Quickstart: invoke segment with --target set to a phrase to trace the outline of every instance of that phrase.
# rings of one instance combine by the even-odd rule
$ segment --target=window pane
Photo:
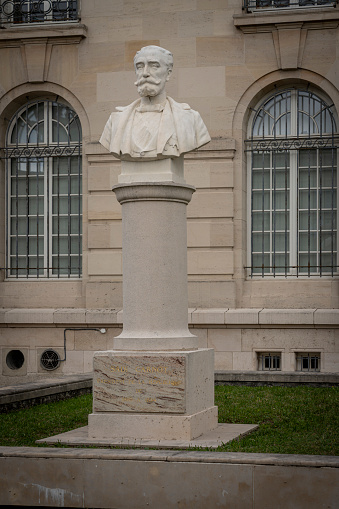
[[[53,197],[53,205],[52,203],[53,214],[68,214],[68,197]]]
[[[317,215],[316,211],[309,211],[311,212],[305,211],[300,211],[299,214],[299,230],[309,230],[307,229],[313,230],[317,229]]]
[[[324,190],[324,188],[321,192],[320,196],[321,198],[322,208],[327,208],[325,209],[332,208],[336,208],[336,203],[337,199],[336,194],[336,190],[334,189]]]
[[[289,234],[287,231],[285,235],[285,233],[275,233],[273,236],[273,248],[275,248],[275,252],[280,251],[286,252],[284,251],[289,251]]]
[[[44,179],[41,177],[37,178],[29,178],[28,181],[28,190],[29,194],[42,195],[44,194]]]
[[[12,254],[25,255],[25,254],[27,250],[27,241],[26,237],[12,237],[11,240],[11,252]]]
[[[270,237],[268,233],[264,234],[258,233],[254,233],[253,236],[253,251],[255,252],[262,251],[262,247],[264,246],[264,251],[269,251],[270,249]]]
[[[316,187],[317,185],[317,173],[316,169],[305,170],[301,169],[299,172],[299,187],[302,188],[309,188]]]
[[[307,232],[305,233],[303,232],[299,234],[299,247],[300,251],[309,251],[307,250],[313,251],[317,251],[318,248],[317,243],[317,233],[315,232]]]
[[[28,219],[27,217],[23,217],[15,218],[17,217],[12,217],[10,222],[11,232],[11,233],[20,235],[28,233],[27,232],[27,223]]]
[[[253,154],[252,167],[255,168],[265,168],[269,167],[270,163],[270,155],[267,153],[255,153]]]
[[[265,170],[264,172],[261,170],[254,170],[252,174],[252,181],[253,189],[262,189],[263,185],[263,181],[264,183],[264,187],[265,189],[269,189],[270,185],[270,174],[269,170]]]
[[[37,237],[29,237],[29,254],[31,255],[40,254],[38,255],[43,255],[44,253],[44,239],[40,237],[38,240]]]
[[[333,269],[333,273],[338,271],[337,256],[336,250],[332,256],[332,253],[322,253],[320,257],[320,261],[321,267],[323,272],[331,273]]]
[[[322,231],[320,235],[321,236],[320,243],[322,252],[323,251],[329,251],[336,250],[336,246],[337,238],[336,232],[326,232]]]
[[[79,244],[79,237],[77,236],[75,237],[71,237],[71,253],[74,254],[81,254],[82,252],[82,247],[80,242]]]
[[[20,215],[26,215],[28,210],[28,200],[25,198],[18,198],[17,200],[13,199],[11,205],[11,214],[13,214],[13,215],[17,213]]]
[[[317,262],[317,255],[315,254],[308,254],[300,253],[299,256],[299,272],[302,273],[308,273],[309,270],[311,274],[318,271]]]
[[[39,214],[39,215],[44,213],[44,201],[43,197],[39,197],[31,196],[33,197],[28,197],[28,213],[31,214]]]
[[[337,177],[336,168],[333,168],[333,170],[322,169],[321,174],[321,183],[322,187],[329,187],[336,186],[337,182]]]
[[[68,174],[69,170],[69,158],[65,157],[54,157],[53,160],[53,174],[55,175]]]
[[[275,230],[288,230],[289,224],[289,214],[288,210],[285,214],[285,212],[277,212],[274,214],[275,222]]]
[[[72,196],[71,199],[71,214],[75,214],[79,212],[81,213],[81,198],[80,198],[77,196]]]
[[[281,170],[277,169],[273,170],[272,183],[272,187],[276,189],[288,189],[289,187],[289,169],[285,170]]]
[[[26,179],[20,178],[14,179],[12,177],[11,184],[11,194],[15,196],[18,195],[26,195],[26,187],[27,183]]]
[[[305,209],[312,208],[310,209],[315,209],[317,206],[317,192],[314,190],[300,190],[299,193],[299,200],[300,208]]]
[[[44,232],[44,221],[43,216],[39,216],[35,217],[29,218],[29,233],[35,235],[39,230],[39,235],[42,235]]]
[[[69,187],[68,177],[64,177],[58,176],[60,177],[55,176],[57,177],[53,177],[53,194],[68,194],[68,185]]]
[[[299,153],[299,167],[316,167],[317,163],[317,151],[315,150],[300,150]]]
[[[336,210],[331,211],[331,210],[327,211],[322,211],[321,214],[321,218],[322,228],[326,230],[328,229],[332,229],[336,230],[337,228],[337,214]]]
[[[63,254],[68,253],[68,235],[67,237],[61,236],[57,237],[53,237],[52,248],[53,255],[54,254]]]
[[[336,166],[337,154],[336,150],[326,149],[324,149],[319,151],[319,157],[320,163],[323,167],[330,166],[328,167]]]
[[[282,274],[286,272],[289,272],[289,253],[287,252],[283,254],[275,254],[274,258],[275,266],[275,272],[278,273]]]
[[[257,273],[258,274],[262,273],[262,266],[264,266],[264,273],[269,271],[270,262],[270,258],[268,254],[265,254],[263,257],[262,254],[253,254],[253,273]]]
[[[258,191],[253,191],[253,210],[262,210],[263,208],[267,210],[269,208],[270,200],[269,192],[265,191],[266,192]]]
[[[289,195],[290,194],[285,191],[275,191],[273,198],[273,208],[276,209],[289,209]]]

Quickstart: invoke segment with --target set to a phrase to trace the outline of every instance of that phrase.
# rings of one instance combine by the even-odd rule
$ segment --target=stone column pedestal
[[[122,206],[123,242],[123,332],[115,339],[113,351],[96,352],[94,357],[93,412],[89,417],[89,439],[116,439],[191,440],[217,427],[217,409],[214,405],[214,351],[210,349],[198,349],[198,339],[188,330],[187,262],[187,234],[186,207],[196,189],[183,183],[182,167],[178,169],[178,163],[156,161],[151,175],[158,175],[154,182],[135,182],[137,174],[133,165],[122,172],[124,182],[112,188]],[[164,175],[172,172],[175,178],[170,182],[163,181]]]
[[[188,331],[187,266],[187,233],[186,206],[190,201],[195,188],[184,184],[154,182],[150,183],[122,184],[114,187],[115,194],[122,207],[123,251],[123,333],[115,339],[115,350],[177,350],[197,348],[197,338]]]

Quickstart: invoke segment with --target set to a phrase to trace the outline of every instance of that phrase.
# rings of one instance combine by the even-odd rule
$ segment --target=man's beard
[[[151,78],[146,79],[142,78],[136,81],[135,84],[137,87],[138,92],[141,97],[155,96],[159,94],[161,88],[159,85],[161,84],[161,80],[156,80],[152,78]]]

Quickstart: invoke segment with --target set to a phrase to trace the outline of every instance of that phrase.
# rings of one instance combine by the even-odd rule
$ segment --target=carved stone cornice
[[[23,64],[26,69],[28,82],[41,83],[47,80],[50,59],[53,45],[66,45],[79,44],[82,39],[86,37],[87,29],[85,25],[74,24],[73,23],[60,25],[36,25],[24,27],[13,26],[0,30],[0,49],[13,48],[20,48]]]
[[[47,41],[52,44],[78,44],[82,39],[86,37],[87,31],[87,26],[80,24],[71,23],[67,24],[49,25],[45,24],[43,25],[17,26],[11,26],[0,30],[0,48],[13,47],[17,47],[23,44],[29,44],[38,43],[42,41]]]
[[[314,29],[333,29],[338,27],[339,23],[339,14],[338,9],[305,9],[273,12],[256,12],[233,16],[234,25],[246,34],[270,32],[276,30],[301,28],[309,30]]]
[[[295,11],[263,12],[255,12],[242,15],[233,15],[234,25],[241,30],[244,34],[265,33],[272,33],[272,37],[277,59],[277,64],[279,69],[296,69],[302,67],[302,61],[308,30],[324,30],[337,28],[339,24],[339,14],[338,10],[333,8],[330,10],[318,9],[314,10],[308,9]]]

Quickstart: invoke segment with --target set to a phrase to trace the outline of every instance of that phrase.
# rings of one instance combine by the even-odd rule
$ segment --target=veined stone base
[[[217,407],[214,406],[214,349],[199,349],[190,351],[160,351],[156,352],[130,351],[116,351],[96,352],[94,356],[93,401],[93,412],[89,417],[88,437],[92,439],[116,439],[191,440],[217,427],[218,421]]]
[[[191,415],[138,414],[122,413],[94,413],[89,415],[88,428],[88,437],[91,439],[107,439],[112,438],[140,440],[144,439],[163,440],[191,440],[198,437],[207,431],[217,428],[218,422],[218,408],[214,405],[213,407]]]

